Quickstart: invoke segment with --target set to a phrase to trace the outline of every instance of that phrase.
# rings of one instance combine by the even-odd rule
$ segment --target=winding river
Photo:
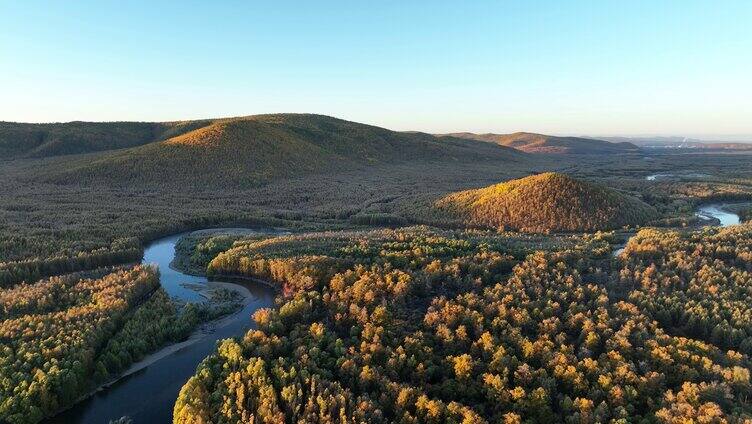
[[[132,419],[134,424],[149,423],[171,423],[173,406],[181,387],[195,372],[197,365],[214,351],[217,340],[243,335],[252,325],[251,314],[258,309],[273,306],[275,294],[273,289],[262,284],[249,282],[236,285],[243,291],[249,292],[245,306],[237,313],[216,322],[212,329],[200,335],[195,335],[188,341],[156,353],[151,359],[159,358],[144,368],[125,377],[45,422],[50,423],[71,423],[106,424],[110,421],[127,415]],[[146,247],[142,264],[155,264],[159,267],[162,287],[171,295],[187,301],[198,301],[203,299],[197,291],[184,287],[184,283],[206,285],[216,284],[203,277],[188,275],[169,267],[175,255],[175,244],[185,233],[157,240]],[[218,284],[236,284],[226,282]]]
[[[202,294],[184,285],[234,284],[243,291],[247,290],[248,294],[245,305],[242,310],[217,322],[210,330],[194,336],[189,340],[156,353],[151,357],[149,365],[128,375],[56,416],[45,421],[45,423],[77,423],[106,424],[110,421],[128,415],[135,424],[146,423],[170,423],[172,419],[172,408],[182,385],[194,374],[198,364],[215,350],[217,340],[243,335],[252,325],[251,314],[258,309],[273,306],[275,293],[272,288],[259,283],[210,282],[204,277],[186,274],[169,267],[175,256],[175,244],[187,232],[156,240],[146,247],[142,263],[158,265],[161,274],[160,283],[169,295],[188,301],[203,301]],[[739,216],[723,209],[723,205],[712,204],[701,206],[696,214],[705,219],[718,219],[721,226],[739,224]],[[612,253],[617,256],[623,249],[622,245]]]
[[[695,213],[696,216],[706,221],[710,221],[717,220],[719,226],[724,227],[740,224],[740,216],[725,209],[726,204],[708,204],[699,207]],[[624,251],[626,243],[623,243],[616,246],[612,252],[612,256],[617,257]],[[711,222],[709,222],[710,225],[715,225]]]

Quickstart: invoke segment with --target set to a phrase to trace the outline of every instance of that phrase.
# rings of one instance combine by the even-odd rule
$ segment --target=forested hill
[[[229,186],[251,186],[277,178],[392,164],[433,161],[447,162],[508,161],[524,160],[524,154],[508,148],[466,139],[441,137],[420,133],[404,133],[319,115],[293,114],[279,114],[217,120],[193,130],[164,140],[91,158],[76,159],[49,167],[41,178],[58,183],[152,184],[183,183]]]
[[[30,157],[45,157],[96,152],[138,146],[172,137],[208,124],[212,121],[194,121],[157,123],[147,122],[80,122],[38,124],[26,123],[0,122],[0,158],[7,159]]]
[[[518,132],[511,134],[491,134],[457,133],[445,135],[448,136],[483,141],[514,148],[529,153],[587,154],[633,153],[639,150],[637,146],[628,142],[621,142],[615,143],[603,140],[575,137],[561,137],[523,132]]]
[[[435,205],[438,209],[448,211],[467,224],[473,226],[493,227],[532,232],[561,231],[591,231],[641,225],[657,218],[658,214],[655,209],[638,199],[600,185],[576,179],[566,175],[554,173],[545,173],[502,183],[479,189],[463,191],[450,194],[438,200]]]

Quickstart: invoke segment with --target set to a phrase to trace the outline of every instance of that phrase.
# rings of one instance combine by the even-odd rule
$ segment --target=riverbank
[[[701,205],[696,213],[697,216],[707,221],[716,220],[721,227],[740,224],[741,220],[739,215],[733,211],[735,207],[742,205],[748,205],[749,202],[738,202],[733,203],[717,203]]]
[[[224,289],[234,292],[240,298],[240,305],[236,311],[217,319],[200,324],[186,340],[167,345],[134,363],[130,367],[115,378],[100,385],[80,400],[82,400],[116,383],[126,377],[139,371],[176,352],[201,340],[214,333],[217,329],[225,327],[238,317],[245,307],[249,305],[253,297],[249,289],[242,285],[230,282],[216,281],[207,281],[201,290],[198,290],[199,294],[207,299],[211,299],[211,290]],[[225,234],[240,235],[263,234],[257,230],[241,228],[219,228],[194,231],[186,235],[193,236],[201,236],[215,234]],[[206,277],[204,272],[199,269],[184,269],[176,264],[177,253],[169,265],[169,269],[185,274],[198,277]],[[270,288],[275,288],[271,283],[262,280],[239,277],[227,276],[226,279],[250,281],[265,285]]]
[[[197,342],[203,339],[217,330],[227,325],[233,320],[242,312],[243,308],[249,304],[253,297],[247,288],[237,284],[220,282],[208,282],[206,291],[218,288],[221,288],[235,292],[241,298],[241,305],[237,311],[219,318],[199,325],[186,340],[166,346],[133,364],[115,380],[105,385],[110,385],[115,382],[153,364],[161,359],[174,353],[185,347]]]
[[[732,225],[737,225],[742,222],[736,208],[750,205],[750,202],[742,202],[738,203],[719,203],[700,205],[694,214],[701,219],[695,226],[697,228],[705,226],[715,226],[726,227]],[[636,232],[626,233],[622,234],[623,241],[612,245],[612,256],[617,257],[623,252],[630,237],[636,234]]]
[[[158,266],[160,273],[160,284],[169,295],[179,303],[215,302],[214,307],[221,309],[226,306],[228,313],[215,319],[201,323],[183,340],[165,345],[130,365],[116,377],[94,387],[69,407],[46,419],[43,423],[106,423],[126,415],[136,422],[169,423],[172,419],[172,407],[181,387],[195,371],[198,364],[215,350],[217,342],[224,339],[241,336],[253,326],[251,316],[257,309],[273,307],[276,291],[270,289],[271,285],[228,281],[208,281],[206,277],[199,275],[189,275],[169,266],[175,255],[175,243],[185,232],[153,241],[144,250],[142,263]],[[235,305],[230,311],[229,305]]]
[[[289,232],[281,229],[276,228],[264,230],[260,229],[252,229],[232,227],[224,227],[208,229],[198,230],[182,234],[175,245],[175,254],[173,259],[169,265],[171,269],[189,275],[201,277],[205,276],[205,264],[198,266],[192,263],[191,257],[195,252],[197,244],[213,238],[221,238],[226,245],[213,253],[210,257],[222,250],[229,249],[234,241],[245,238],[254,237],[263,238],[289,234]]]
[[[166,345],[154,352],[135,362],[127,369],[114,378],[100,384],[76,400],[72,405],[57,412],[52,419],[101,392],[105,391],[131,375],[143,370],[159,361],[209,337],[219,329],[223,328],[237,320],[242,319],[242,311],[255,299],[248,288],[238,284],[215,281],[208,282],[204,292],[217,289],[224,289],[232,291],[240,298],[240,306],[237,311],[213,320],[200,324],[189,336],[186,340]],[[206,294],[207,299],[211,296]]]

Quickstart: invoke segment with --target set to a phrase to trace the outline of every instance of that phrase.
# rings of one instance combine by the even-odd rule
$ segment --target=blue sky
[[[509,132],[521,130],[561,134],[619,135],[658,134],[752,139],[752,2],[748,1],[356,1],[181,2],[131,1],[0,1],[0,120],[38,122],[78,120],[172,120],[282,112],[320,113],[401,130]]]

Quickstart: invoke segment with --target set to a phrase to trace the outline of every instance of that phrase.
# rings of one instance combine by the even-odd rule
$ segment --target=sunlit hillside
[[[624,153],[633,153],[639,150],[634,144],[627,142],[612,142],[596,139],[573,137],[560,137],[534,133],[518,132],[511,134],[484,134],[464,133],[446,134],[449,136],[483,141],[513,148],[530,153],[585,154]]]
[[[658,217],[654,208],[635,198],[597,184],[575,179],[566,175],[555,173],[546,173],[502,183],[479,189],[463,191],[448,195],[438,200],[434,206],[453,214],[469,225],[537,232],[544,231],[587,231],[616,228],[644,224]]]
[[[183,183],[231,186],[253,186],[275,178],[297,176],[315,173],[326,173],[399,163],[440,161],[473,163],[491,161],[517,161],[523,159],[523,154],[508,148],[470,140],[434,136],[421,133],[404,133],[319,115],[278,114],[217,120],[199,128],[171,138],[137,147],[108,153],[93,159],[87,157],[57,167],[51,166],[41,179],[58,183],[72,182],[117,184],[158,184]]]

